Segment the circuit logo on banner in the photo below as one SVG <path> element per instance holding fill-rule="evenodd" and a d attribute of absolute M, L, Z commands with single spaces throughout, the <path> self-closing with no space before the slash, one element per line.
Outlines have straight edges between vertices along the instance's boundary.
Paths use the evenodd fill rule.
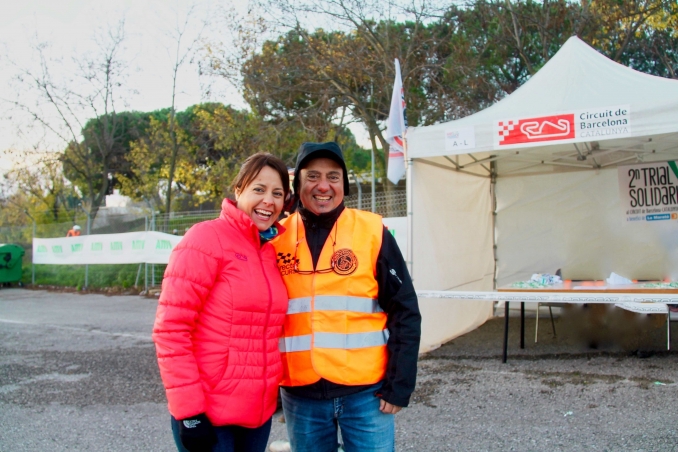
<path fill-rule="evenodd" d="M 678 220 L 678 166 L 675 161 L 668 161 L 618 167 L 618 177 L 621 203 L 623 211 L 624 222 L 642 222 L 672 220 Z"/>
<path fill-rule="evenodd" d="M 506 147 L 538 145 L 547 142 L 566 142 L 585 141 L 624 137 L 631 135 L 630 112 L 630 105 L 599 108 L 545 116 L 502 120 L 496 123 L 495 147 L 502 148 Z"/>

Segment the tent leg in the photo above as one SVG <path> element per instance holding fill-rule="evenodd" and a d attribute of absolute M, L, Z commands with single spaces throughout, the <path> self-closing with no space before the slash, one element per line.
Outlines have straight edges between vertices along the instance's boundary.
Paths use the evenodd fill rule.
<path fill-rule="evenodd" d="M 507 363 L 507 349 L 508 339 L 509 317 L 509 302 L 507 301 L 505 302 L 504 325 L 504 331 L 503 350 L 503 354 L 502 363 Z"/>
<path fill-rule="evenodd" d="M 520 344 L 520 348 L 523 349 L 525 348 L 524 338 L 525 326 L 525 302 L 521 302 L 521 333 Z"/>
<path fill-rule="evenodd" d="M 670 308 L 668 314 L 667 312 L 667 317 L 666 321 L 667 325 L 667 350 L 670 350 Z"/>
<path fill-rule="evenodd" d="M 539 313 L 539 309 L 540 305 L 541 304 L 537 303 L 536 314 L 536 319 L 535 334 L 535 338 L 534 342 L 537 343 L 538 341 L 538 329 Z"/>
<path fill-rule="evenodd" d="M 556 332 L 555 324 L 552 312 L 552 308 L 553 307 L 549 306 L 549 310 L 552 327 L 553 335 L 555 339 L 557 337 Z"/>

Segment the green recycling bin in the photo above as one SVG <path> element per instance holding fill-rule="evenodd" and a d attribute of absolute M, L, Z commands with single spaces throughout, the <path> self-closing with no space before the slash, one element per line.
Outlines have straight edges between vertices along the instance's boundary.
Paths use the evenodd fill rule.
<path fill-rule="evenodd" d="M 10 244 L 0 244 L 0 284 L 18 282 L 21 284 L 22 272 L 22 262 L 25 251 L 21 246 Z"/>

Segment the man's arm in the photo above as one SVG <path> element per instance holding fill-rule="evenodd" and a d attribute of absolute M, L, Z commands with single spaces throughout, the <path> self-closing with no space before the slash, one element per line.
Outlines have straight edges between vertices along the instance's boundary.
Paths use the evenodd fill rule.
<path fill-rule="evenodd" d="M 394 237 L 384 228 L 382 243 L 377 260 L 377 280 L 379 287 L 378 302 L 387 315 L 387 327 L 390 334 L 387 345 L 389 356 L 384 384 L 381 390 L 382 411 L 395 414 L 400 408 L 408 405 L 410 397 L 415 388 L 418 356 L 421 332 L 421 317 L 415 290 L 404 259 Z"/>

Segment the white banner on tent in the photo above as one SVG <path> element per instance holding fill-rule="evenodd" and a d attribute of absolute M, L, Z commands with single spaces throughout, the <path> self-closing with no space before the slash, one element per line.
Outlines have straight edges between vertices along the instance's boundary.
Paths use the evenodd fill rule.
<path fill-rule="evenodd" d="M 33 264 L 114 264 L 147 263 L 165 264 L 169 262 L 169 257 L 172 250 L 183 237 L 159 232 L 147 231 L 116 234 L 103 234 L 74 237 L 45 239 L 37 238 L 33 239 Z"/>
<path fill-rule="evenodd" d="M 517 147 L 538 146 L 555 142 L 578 142 L 627 137 L 631 135 L 631 105 L 621 105 L 588 109 L 536 117 L 513 118 L 499 121 L 495 124 L 494 145 L 496 149 Z"/>
<path fill-rule="evenodd" d="M 623 213 L 624 222 L 649 222 L 669 220 L 678 220 L 678 167 L 675 161 L 668 161 L 618 167 L 618 177 L 621 205 Z"/>

